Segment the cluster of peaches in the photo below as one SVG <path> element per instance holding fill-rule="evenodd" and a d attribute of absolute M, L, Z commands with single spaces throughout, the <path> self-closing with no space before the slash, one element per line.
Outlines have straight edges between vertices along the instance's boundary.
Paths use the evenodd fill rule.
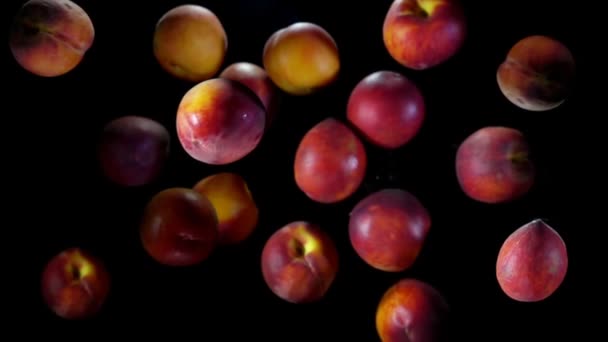
<path fill-rule="evenodd" d="M 340 73 L 340 57 L 337 43 L 323 27 L 309 22 L 296 22 L 271 34 L 263 49 L 263 67 L 244 61 L 223 67 L 229 40 L 221 22 L 211 10 L 198 5 L 181 5 L 166 12 L 158 21 L 153 39 L 153 53 L 162 69 L 177 78 L 195 83 L 176 106 L 176 127 L 180 145 L 189 156 L 205 164 L 226 165 L 244 158 L 256 148 L 277 114 L 280 93 L 301 97 L 318 91 L 335 81 Z M 417 135 L 425 119 L 425 99 L 418 87 L 401 72 L 378 70 L 358 82 L 347 99 L 346 120 L 328 117 L 307 130 L 295 152 L 293 172 L 296 184 L 310 200 L 325 204 L 340 202 L 353 194 L 362 183 L 368 165 L 364 141 L 386 149 L 401 148 Z M 168 266 L 191 266 L 205 261 L 217 246 L 243 242 L 256 230 L 259 210 L 244 178 L 232 172 L 209 175 L 193 186 L 161 190 L 149 202 L 141 219 L 140 234 L 143 247 L 154 260 Z M 351 246 L 366 264 L 383 272 L 401 272 L 414 265 L 431 227 L 431 215 L 415 195 L 403 189 L 386 188 L 367 195 L 351 210 L 348 229 Z M 10 34 L 10 45 L 16 61 L 29 72 L 44 77 L 60 76 L 76 68 L 94 41 L 94 25 L 84 9 L 69 0 L 29 0 L 19 11 Z M 463 192 L 472 199 L 491 205 L 512 201 L 525 195 L 535 182 L 535 169 L 524 134 L 515 128 L 492 126 L 478 129 L 462 142 L 455 156 L 455 174 Z M 294 304 L 322 300 L 338 273 L 338 250 L 327 233 L 312 221 L 294 221 L 277 230 L 267 241 L 261 252 L 261 273 L 270 290 L 280 298 Z M 439 65 L 457 53 L 465 40 L 467 29 L 464 11 L 456 0 L 395 0 L 387 11 L 381 33 L 388 53 L 405 68 L 423 70 Z M 511 47 L 496 73 L 497 87 L 512 104 L 529 111 L 546 111 L 560 106 L 571 92 L 575 64 L 573 56 L 563 44 L 551 37 L 527 36 Z M 555 292 L 565 278 L 568 262 L 565 244 L 558 232 L 541 220 L 535 218 L 509 235 L 498 253 L 495 274 L 502 290 L 513 300 L 530 302 L 543 300 Z M 170 133 L 159 122 L 141 116 L 124 116 L 105 125 L 99 146 L 99 160 L 105 176 L 122 186 L 140 186 L 152 182 L 160 174 L 169 153 Z M 48 263 L 43 275 L 43 298 L 56 314 L 67 319 L 92 316 L 101 308 L 110 288 L 110 276 L 99 259 L 76 247 L 60 253 Z M 438 330 L 436 325 L 447 312 L 447 303 L 434 287 L 418 279 L 405 278 L 396 283 L 380 298 L 376 316 L 377 331 L 383 341 L 432 341 Z"/>

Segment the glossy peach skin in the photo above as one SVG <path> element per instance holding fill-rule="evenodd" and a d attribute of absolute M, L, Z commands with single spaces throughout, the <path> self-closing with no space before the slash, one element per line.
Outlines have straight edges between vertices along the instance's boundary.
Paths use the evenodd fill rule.
<path fill-rule="evenodd" d="M 327 118 L 312 127 L 303 137 L 299 144 L 295 154 L 294 169 L 295 181 L 299 189 L 311 199 L 321 203 L 333 203 L 341 201 L 349 197 L 358 189 L 364 178 L 367 166 L 367 156 L 363 144 L 351 129 L 335 118 Z"/>
<path fill-rule="evenodd" d="M 81 62 L 85 54 L 92 46 L 95 36 L 95 31 L 93 23 L 85 10 L 74 2 L 67 0 L 29 0 L 19 10 L 10 29 L 9 40 L 10 49 L 17 62 L 26 70 L 36 75 L 44 77 L 54 77 L 63 75 L 75 69 Z"/>
<path fill-rule="evenodd" d="M 441 294 L 429 284 L 413 278 L 405 278 L 392 285 L 383 295 L 376 310 L 376 328 L 381 342 L 432 342 L 447 341 L 447 321 L 449 313 L 449 306 Z"/>
<path fill-rule="evenodd" d="M 193 189 L 203 195 L 210 200 L 216 211 L 219 222 L 219 243 L 223 245 L 240 243 L 246 239 L 252 234 L 256 227 L 258 222 L 259 212 L 254 199 L 244 178 L 235 173 L 227 172 L 223 172 L 208 176 L 198 182 Z"/>
<path fill-rule="evenodd" d="M 557 231 L 540 219 L 536 219 L 519 228 L 507 237 L 500 249 L 496 265 L 496 276 L 499 284 L 504 293 L 514 300 L 525 302 L 535 302 L 544 300 L 552 295 L 564 281 L 568 266 L 568 256 L 565 243 Z"/>
<path fill-rule="evenodd" d="M 212 203 L 205 197 L 192 189 L 182 188 L 170 188 L 159 192 L 149 201 L 145 209 L 140 225 L 140 237 L 144 248 L 149 255 L 159 263 L 169 266 L 191 266 L 202 262 L 210 256 L 218 244 L 218 219 Z"/>
<path fill-rule="evenodd" d="M 415 84 L 400 73 L 384 70 L 371 73 L 360 81 L 351 92 L 347 106 L 347 118 L 361 133 L 367 140 L 376 145 L 388 149 L 393 149 L 403 146 L 416 136 L 424 121 L 426 110 L 423 95 Z"/>
<path fill-rule="evenodd" d="M 522 132 L 513 128 L 496 126 L 490 126 L 479 129 L 464 140 L 458 148 L 456 156 L 456 175 L 461 188 L 469 197 L 478 201 L 491 204 L 507 202 L 520 198 L 528 192 L 535 182 L 536 173 L 534 164 L 530 157 L 529 146 Z"/>
<path fill-rule="evenodd" d="M 227 35 L 223 26 L 216 14 L 203 6 L 191 4 L 183 4 L 175 7 L 165 13 L 158 21 L 153 35 L 153 54 L 162 68 L 174 77 L 187 81 L 198 83 L 213 77 L 218 73 L 224 61 L 228 46 Z"/>
<path fill-rule="evenodd" d="M 394 60 L 406 67 L 416 70 L 423 70 L 437 66 L 445 62 L 455 55 L 463 46 L 467 33 L 467 27 L 466 18 L 459 0 L 395 0 L 391 5 L 388 10 L 383 23 L 383 39 L 386 49 Z"/>
<path fill-rule="evenodd" d="M 296 22 L 273 33 L 266 42 L 263 51 L 263 65 L 269 76 L 280 89 L 292 95 L 307 95 L 327 86 L 337 79 L 340 69 L 340 58 L 337 45 L 332 36 L 323 28 L 316 24 L 308 22 Z"/>
<path fill-rule="evenodd" d="M 261 140 L 265 129 L 265 122 L 266 112 L 261 102 L 256 98 L 254 93 L 238 82 L 222 78 L 214 78 L 200 83 L 191 88 L 183 97 L 178 108 L 176 120 L 177 134 L 182 147 L 194 159 L 204 163 L 217 165 L 232 163 L 243 158 L 255 149 Z"/>
<path fill-rule="evenodd" d="M 111 283 L 111 277 L 103 262 L 97 257 L 80 248 L 68 248 L 51 258 L 43 270 L 41 281 L 41 287 L 43 299 L 47 306 L 58 316 L 65 319 L 86 319 L 95 316 L 102 308 L 106 301 L 110 291 Z"/>
<path fill-rule="evenodd" d="M 399 189 L 383 189 L 370 194 L 357 203 L 350 214 L 349 225 L 349 236 L 351 244 L 358 255 L 369 265 L 380 270 L 390 272 L 401 272 L 412 266 L 420 253 L 431 225 L 431 216 L 419 200 L 409 192 Z"/>
<path fill-rule="evenodd" d="M 513 104 L 523 109 L 531 111 L 545 111 L 553 109 L 561 105 L 572 92 L 575 74 L 575 60 L 569 49 L 562 43 L 554 38 L 538 35 L 533 35 L 520 40 L 510 49 L 504 61 L 499 65 L 496 76 L 499 88 L 503 95 Z"/>
<path fill-rule="evenodd" d="M 254 92 L 262 102 L 266 111 L 266 129 L 270 126 L 278 110 L 279 92 L 276 86 L 272 81 L 265 70 L 261 67 L 255 64 L 247 62 L 236 62 L 228 66 L 220 73 L 219 77 L 229 79 L 240 82 Z"/>
<path fill-rule="evenodd" d="M 339 258 L 337 249 L 330 237 L 319 227 L 313 223 L 302 221 L 295 221 L 284 226 L 271 235 L 264 246 L 261 258 L 262 273 L 264 280 L 273 293 L 283 300 L 293 303 L 308 303 L 321 300 L 326 294 L 335 278 L 339 267 Z"/>

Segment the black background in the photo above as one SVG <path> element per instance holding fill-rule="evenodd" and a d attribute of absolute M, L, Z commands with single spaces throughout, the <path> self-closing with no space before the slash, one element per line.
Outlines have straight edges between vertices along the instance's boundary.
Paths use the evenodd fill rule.
<path fill-rule="evenodd" d="M 577 229 L 581 213 L 576 203 L 581 191 L 578 174 L 585 163 L 576 153 L 584 148 L 582 140 L 574 135 L 584 126 L 572 116 L 581 115 L 581 92 L 578 83 L 571 97 L 559 108 L 543 113 L 526 112 L 509 103 L 499 91 L 495 78 L 496 69 L 513 43 L 533 33 L 556 37 L 569 47 L 577 60 L 578 75 L 585 73 L 582 52 L 583 28 L 571 22 L 572 4 L 550 1 L 464 1 L 469 33 L 461 52 L 442 65 L 426 71 L 407 70 L 391 59 L 382 43 L 381 26 L 391 1 L 338 2 L 330 8 L 331 1 L 225 0 L 195 2 L 213 10 L 223 23 L 228 36 L 228 52 L 224 65 L 243 60 L 261 65 L 263 44 L 273 32 L 298 20 L 321 24 L 337 41 L 342 63 L 338 81 L 311 96 L 295 97 L 283 94 L 279 115 L 257 149 L 243 160 L 224 166 L 206 166 L 188 157 L 177 141 L 174 118 L 180 98 L 193 84 L 175 79 L 162 70 L 152 55 L 152 36 L 157 19 L 182 1 L 76 1 L 89 13 L 96 30 L 95 42 L 80 65 L 68 75 L 46 79 L 29 74 L 12 59 L 7 44 L 3 51 L 8 64 L 9 103 L 14 103 L 4 128 L 5 156 L 14 165 L 6 170 L 14 177 L 26 177 L 29 182 L 8 184 L 22 189 L 11 200 L 28 213 L 18 214 L 24 237 L 20 243 L 30 251 L 19 259 L 27 276 L 24 319 L 55 324 L 56 329 L 75 329 L 80 326 L 96 329 L 113 329 L 124 323 L 142 333 L 164 331 L 193 334 L 197 340 L 215 341 L 257 337 L 266 341 L 330 340 L 354 335 L 356 341 L 376 341 L 375 310 L 382 293 L 398 279 L 411 276 L 430 283 L 444 295 L 453 312 L 452 340 L 507 337 L 562 336 L 574 327 L 571 318 L 579 303 L 583 231 Z M 366 144 L 369 162 L 366 180 L 357 193 L 341 203 L 331 205 L 315 204 L 297 189 L 293 177 L 293 157 L 300 138 L 315 124 L 329 115 L 343 120 L 350 90 L 365 76 L 377 70 L 396 70 L 416 82 L 426 98 L 427 117 L 417 137 L 404 147 L 390 153 Z M 206 262 L 192 268 L 159 267 L 142 249 L 137 226 L 143 208 L 150 197 L 168 187 L 190 187 L 203 177 L 221 171 L 237 172 L 246 179 L 260 209 L 259 226 L 251 238 L 239 246 L 219 248 Z M 429 210 L 433 220 L 430 235 L 415 265 L 406 272 L 390 274 L 372 269 L 356 256 L 347 236 L 348 211 L 365 195 L 387 186 L 404 188 L 416 195 Z M 488 205 L 469 200 L 461 191 L 455 178 L 454 159 L 458 144 L 472 132 L 486 125 L 505 125 L 523 130 L 529 141 L 538 171 L 537 182 L 526 197 L 508 204 Z M 342 259 L 338 276 L 324 300 L 312 305 L 290 305 L 273 295 L 262 280 L 259 257 L 265 240 L 280 227 L 294 220 L 311 220 L 325 229 L 336 242 Z M 518 303 L 506 297 L 499 288 L 494 273 L 497 252 L 505 238 L 515 229 L 535 218 L 542 218 L 562 235 L 568 247 L 570 267 L 564 283 L 552 297 L 540 303 Z M 172 136 L 171 157 L 160 179 L 145 187 L 126 189 L 107 182 L 99 171 L 95 151 L 98 134 L 107 121 L 125 115 L 141 115 L 156 119 L 168 128 Z M 46 262 L 64 248 L 79 246 L 103 258 L 112 276 L 112 292 L 99 316 L 87 322 L 69 322 L 58 319 L 44 305 L 39 294 L 39 276 Z M 7 33 L 11 17 L 23 2 L 11 1 L 3 13 Z M 18 133 L 17 141 L 7 136 Z"/>

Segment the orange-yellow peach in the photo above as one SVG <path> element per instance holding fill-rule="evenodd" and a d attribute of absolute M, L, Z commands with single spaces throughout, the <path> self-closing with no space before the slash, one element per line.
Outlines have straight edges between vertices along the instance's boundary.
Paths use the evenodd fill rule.
<path fill-rule="evenodd" d="M 575 61 L 573 55 L 565 45 L 559 41 L 550 37 L 538 35 L 533 35 L 525 38 L 516 43 L 509 51 L 505 60 L 498 68 L 496 77 L 500 91 L 513 104 L 523 109 L 531 111 L 545 111 L 553 109 L 561 105 L 571 93 L 575 74 Z"/>
<path fill-rule="evenodd" d="M 277 86 L 287 93 L 294 95 L 307 95 L 329 85 L 337 79 L 340 69 L 340 58 L 337 44 L 331 35 L 323 28 L 317 24 L 306 22 L 297 22 L 281 29 L 272 34 L 267 41 L 263 50 L 263 64 L 269 76 Z"/>
<path fill-rule="evenodd" d="M 244 178 L 236 173 L 226 172 L 222 172 L 205 177 L 194 186 L 194 190 L 200 193 L 210 200 L 216 211 L 219 223 L 219 244 L 235 244 L 243 241 L 249 237 L 257 226 L 259 213 L 254 199 Z"/>
<path fill-rule="evenodd" d="M 448 337 L 447 324 L 449 312 L 448 304 L 440 293 L 428 283 L 412 278 L 405 278 L 398 281 L 385 292 L 378 305 L 376 315 L 376 326 L 377 332 L 382 342 L 435 342 L 446 341 Z"/>
<path fill-rule="evenodd" d="M 68 248 L 53 257 L 45 266 L 41 280 L 42 296 L 47 306 L 58 316 L 65 319 L 84 319 L 92 317 L 100 311 L 108 296 L 110 289 L 111 277 L 103 262 L 99 258 L 80 248 Z"/>
<path fill-rule="evenodd" d="M 275 295 L 288 302 L 295 303 L 308 303 L 321 300 L 325 296 L 336 276 L 339 265 L 338 251 L 330 236 L 318 226 L 312 223 L 304 221 L 295 221 L 284 226 L 274 233 L 267 241 L 262 252 L 261 263 L 263 277 L 267 285 Z"/>
<path fill-rule="evenodd" d="M 216 14 L 203 6 L 191 4 L 185 4 L 173 8 L 164 14 L 157 23 L 153 38 L 153 52 L 160 66 L 167 72 L 173 76 L 186 81 L 195 82 L 200 82 L 213 77 L 218 73 L 224 61 L 228 46 L 227 35 L 223 26 Z"/>
<path fill-rule="evenodd" d="M 278 109 L 278 90 L 276 86 L 272 81 L 265 70 L 261 67 L 255 64 L 247 62 L 237 62 L 228 66 L 220 73 L 219 77 L 233 80 L 241 83 L 254 92 L 263 104 L 266 110 L 266 128 L 268 128 L 273 120 Z"/>
<path fill-rule="evenodd" d="M 10 50 L 18 64 L 28 71 L 36 75 L 44 77 L 54 77 L 63 75 L 75 69 L 81 62 L 85 54 L 92 46 L 95 36 L 93 23 L 85 10 L 74 2 L 67 0 L 29 0 L 21 7 L 16 15 L 10 30 L 9 39 Z"/>

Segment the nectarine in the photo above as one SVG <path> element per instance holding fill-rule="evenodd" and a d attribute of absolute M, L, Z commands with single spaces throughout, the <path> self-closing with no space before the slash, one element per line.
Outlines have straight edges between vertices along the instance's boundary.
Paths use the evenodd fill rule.
<path fill-rule="evenodd" d="M 149 255 L 159 263 L 170 266 L 188 266 L 200 263 L 209 257 L 218 243 L 218 220 L 216 212 L 212 204 L 206 197 L 191 189 L 183 188 L 169 188 L 158 193 L 147 203 L 140 225 L 140 235 L 143 246 Z"/>
<path fill-rule="evenodd" d="M 414 83 L 401 74 L 390 71 L 377 71 L 367 76 L 358 83 L 352 91 L 347 103 L 347 119 L 372 143 L 383 148 L 392 149 L 401 147 L 412 139 L 419 132 L 425 117 L 425 103 L 422 94 Z"/>
<path fill-rule="evenodd" d="M 376 328 L 382 342 L 437 342 L 447 340 L 447 321 L 449 313 L 449 306 L 443 297 L 437 290 L 427 283 L 413 278 L 405 278 L 398 281 L 384 293 L 377 308 L 376 317 Z"/>
<path fill-rule="evenodd" d="M 315 224 L 303 221 L 296 221 L 286 225 L 271 235 L 267 241 L 262 251 L 261 262 L 263 277 L 267 285 L 275 295 L 286 301 L 293 303 L 307 303 L 320 300 L 325 296 L 336 276 L 339 265 L 338 251 L 330 237 Z"/>
<path fill-rule="evenodd" d="M 233 244 L 241 242 L 250 236 L 256 227 L 258 222 L 258 209 L 254 199 L 244 178 L 236 173 L 226 172 L 222 172 L 205 177 L 194 186 L 194 190 L 200 193 L 210 200 L 217 213 L 219 224 L 219 244 Z"/>
<path fill-rule="evenodd" d="M 186 81 L 201 82 L 214 77 L 219 71 L 224 61 L 228 46 L 227 35 L 223 26 L 216 14 L 203 6 L 191 4 L 184 4 L 173 8 L 165 13 L 159 20 L 155 28 L 153 39 L 153 54 L 162 68 L 173 76 Z"/>
<path fill-rule="evenodd" d="M 170 135 L 166 128 L 158 122 L 150 118 L 129 115 L 112 120 L 105 125 L 100 138 L 98 150 L 100 165 L 105 176 L 112 181 L 123 186 L 140 186 L 150 183 L 158 177 L 162 170 L 169 154 Z"/>
<path fill-rule="evenodd" d="M 337 79 L 340 68 L 340 58 L 337 44 L 329 33 L 319 25 L 308 22 L 297 22 L 281 29 L 272 34 L 265 44 L 263 51 L 263 64 L 269 76 L 278 87 L 287 93 L 294 95 L 307 95 L 329 85 Z"/>
<path fill-rule="evenodd" d="M 255 149 L 261 140 L 265 129 L 265 121 L 266 113 L 263 105 L 252 91 L 242 84 L 238 82 L 222 78 L 214 78 L 200 83 L 193 87 L 183 96 L 177 111 L 176 124 L 178 137 L 182 147 L 194 159 L 207 164 L 226 164 L 234 162 L 243 158 Z"/>
<path fill-rule="evenodd" d="M 413 265 L 421 250 L 431 225 L 431 219 L 427 210 L 413 194 L 400 189 L 384 189 L 370 194 L 359 202 L 350 213 L 349 228 L 349 236 L 351 244 L 358 255 L 369 265 L 379 270 L 393 272 L 401 272 Z"/>
<path fill-rule="evenodd" d="M 540 35 L 535 35 L 524 38 L 511 47 L 504 61 L 499 65 L 496 76 L 499 88 L 503 95 L 513 104 L 523 109 L 531 111 L 545 111 L 553 109 L 562 104 L 571 93 L 573 86 L 575 74 L 575 60 L 569 49 L 561 42 L 553 38 Z"/>
<path fill-rule="evenodd" d="M 390 6 L 383 23 L 383 40 L 387 50 L 394 60 L 406 67 L 416 70 L 424 70 L 442 64 L 455 55 L 461 48 L 464 43 L 467 33 L 466 17 L 459 1 L 455 0 L 395 0 Z"/>
<path fill-rule="evenodd" d="M 356 134 L 346 125 L 334 118 L 327 118 L 312 127 L 303 137 L 296 151 L 294 165 L 294 172 L 296 184 L 310 199 L 322 203 L 334 203 L 345 199 L 354 193 L 363 181 L 365 175 L 367 164 L 366 152 L 362 143 Z"/>
<path fill-rule="evenodd" d="M 522 132 L 513 128 L 496 126 L 490 126 L 479 129 L 464 140 L 459 147 L 456 154 L 456 175 L 461 188 L 469 197 L 478 201 L 488 203 L 501 203 L 517 199 L 527 193 L 534 183 L 536 174 L 534 164 L 530 157 L 529 146 Z"/>
<path fill-rule="evenodd" d="M 277 87 L 272 81 L 265 70 L 261 67 L 255 64 L 247 62 L 237 62 L 228 66 L 220 73 L 219 77 L 229 79 L 240 82 L 254 92 L 262 102 L 266 111 L 266 128 L 268 128 L 273 120 L 278 109 L 278 100 L 279 96 Z"/>
<path fill-rule="evenodd" d="M 46 77 L 54 77 L 63 75 L 75 69 L 81 62 L 85 54 L 92 46 L 95 36 L 94 26 L 89 16 L 81 6 L 69 0 L 29 0 L 21 7 L 15 17 L 10 29 L 9 40 L 10 49 L 17 62 L 26 70 L 36 75 Z"/>
<path fill-rule="evenodd" d="M 97 314 L 105 303 L 110 291 L 111 277 L 104 263 L 97 257 L 80 248 L 68 248 L 53 257 L 46 265 L 43 272 L 41 282 L 42 295 L 47 306 L 58 316 L 65 319 L 84 319 L 89 318 Z"/>
<path fill-rule="evenodd" d="M 519 228 L 507 237 L 500 249 L 496 265 L 496 274 L 499 285 L 506 295 L 515 300 L 525 302 L 535 302 L 543 300 L 549 297 L 560 287 L 566 276 L 568 265 L 568 257 L 565 243 L 557 231 L 538 218 Z"/>

